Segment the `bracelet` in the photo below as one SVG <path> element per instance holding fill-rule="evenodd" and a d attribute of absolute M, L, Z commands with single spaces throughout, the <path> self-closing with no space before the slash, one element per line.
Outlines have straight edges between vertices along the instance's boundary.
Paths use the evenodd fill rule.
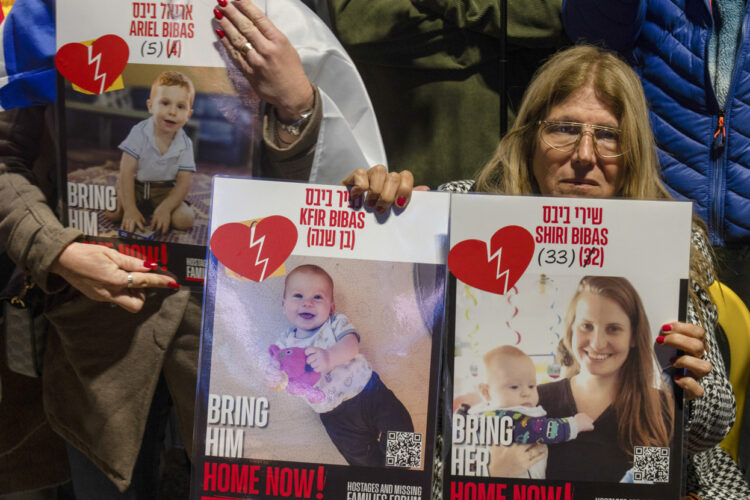
<path fill-rule="evenodd" d="M 291 123 L 285 123 L 279 119 L 276 107 L 273 108 L 273 109 L 277 123 L 281 128 L 291 135 L 297 137 L 301 135 L 302 131 L 311 118 L 315 108 L 315 93 L 313 93 L 313 105 L 309 110 L 302 113 L 298 119 Z"/>
<path fill-rule="evenodd" d="M 277 145 L 284 149 L 291 145 L 294 141 L 290 142 L 288 142 L 281 138 L 280 133 L 279 135 L 278 127 L 274 126 L 274 139 Z M 276 120 L 279 124 L 278 120 Z"/>

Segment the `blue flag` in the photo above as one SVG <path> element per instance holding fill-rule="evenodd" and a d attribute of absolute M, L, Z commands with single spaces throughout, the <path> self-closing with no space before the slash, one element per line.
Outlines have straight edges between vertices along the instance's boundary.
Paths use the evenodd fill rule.
<path fill-rule="evenodd" d="M 55 29 L 54 0 L 16 0 L 5 18 L 0 25 L 0 45 L 2 52 L 0 63 L 0 108 L 5 109 L 35 105 L 49 104 L 56 99 L 56 72 L 54 63 L 55 47 Z"/>

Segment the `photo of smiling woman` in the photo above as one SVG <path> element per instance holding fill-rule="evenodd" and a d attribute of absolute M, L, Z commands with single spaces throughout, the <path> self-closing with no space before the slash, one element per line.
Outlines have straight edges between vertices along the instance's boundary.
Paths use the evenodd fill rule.
<path fill-rule="evenodd" d="M 604 481 L 629 481 L 635 446 L 666 447 L 671 443 L 674 418 L 674 399 L 662 381 L 654 352 L 652 332 L 640 297 L 629 281 L 621 277 L 586 276 L 581 279 L 568 308 L 565 320 L 565 333 L 560 342 L 560 361 L 565 367 L 566 378 L 539 386 L 540 405 L 544 407 L 550 417 L 562 417 L 584 412 L 594 420 L 594 431 L 579 434 L 578 439 L 550 446 L 546 475 L 548 479 Z"/>

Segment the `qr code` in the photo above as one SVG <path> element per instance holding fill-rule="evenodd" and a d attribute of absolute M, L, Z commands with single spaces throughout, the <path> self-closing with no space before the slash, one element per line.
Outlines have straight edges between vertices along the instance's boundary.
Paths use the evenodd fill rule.
<path fill-rule="evenodd" d="M 386 465 L 396 467 L 408 467 L 417 468 L 421 467 L 421 458 L 422 454 L 423 438 L 422 434 L 409 432 L 388 431 L 387 436 L 386 459 Z"/>
<path fill-rule="evenodd" d="M 635 482 L 642 482 L 665 483 L 669 482 L 670 449 L 666 447 L 653 447 L 635 446 L 634 451 L 633 478 Z"/>

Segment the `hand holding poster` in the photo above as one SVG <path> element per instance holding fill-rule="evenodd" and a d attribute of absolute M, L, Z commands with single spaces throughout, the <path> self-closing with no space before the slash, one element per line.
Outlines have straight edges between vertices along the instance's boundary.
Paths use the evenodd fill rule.
<path fill-rule="evenodd" d="M 159 270 L 172 272 L 183 285 L 202 286 L 204 275 L 204 244 L 207 233 L 211 177 L 216 174 L 249 175 L 259 165 L 262 119 L 259 99 L 220 47 L 211 22 L 215 3 L 200 0 L 187 2 L 59 0 L 57 4 L 57 67 L 66 79 L 64 97 L 65 118 L 64 157 L 67 168 L 67 223 L 85 233 L 89 242 L 105 245 L 132 256 L 159 263 Z"/>
<path fill-rule="evenodd" d="M 682 400 L 671 379 L 675 373 L 669 361 L 676 351 L 660 345 L 660 325 L 684 319 L 690 243 L 691 206 L 685 203 L 561 198 L 454 195 L 451 204 L 451 250 L 447 261 L 455 280 L 453 309 L 455 329 L 448 369 L 452 375 L 450 434 L 451 449 L 445 460 L 450 474 L 445 490 L 452 500 L 474 500 L 492 495 L 496 498 L 558 498 L 582 500 L 610 497 L 674 499 L 679 497 L 682 456 Z"/>
<path fill-rule="evenodd" d="M 154 261 L 174 272 L 183 284 L 201 284 L 203 278 L 202 245 L 206 238 L 210 176 L 218 174 L 308 179 L 313 182 L 336 183 L 355 168 L 386 162 L 374 113 L 356 68 L 330 30 L 300 0 L 252 1 L 258 10 L 266 13 L 268 35 L 274 34 L 274 44 L 262 44 L 249 54 L 243 44 L 227 53 L 228 23 L 250 23 L 246 18 L 238 18 L 235 3 L 222 6 L 211 0 L 126 1 L 114 0 L 59 0 L 57 7 L 57 66 L 65 77 L 65 152 L 68 174 L 68 224 L 85 232 L 91 241 L 110 246 L 128 254 Z M 322 127 L 306 127 L 297 145 L 314 158 L 310 170 L 299 169 L 284 147 L 276 148 L 273 120 L 269 120 L 265 142 L 261 144 L 262 117 L 258 115 L 259 95 L 273 104 L 293 104 L 300 86 L 281 85 L 292 75 L 308 93 L 311 83 L 316 86 L 315 113 L 322 112 Z M 154 134 L 150 125 L 159 114 L 160 89 L 173 86 L 155 83 L 163 74 L 181 75 L 190 87 L 187 114 L 172 120 L 166 129 L 157 118 Z M 239 57 L 252 59 L 265 50 L 274 70 L 250 75 Z M 171 163 L 153 168 L 154 155 Z M 261 163 L 259 152 L 263 147 L 266 154 Z M 141 154 L 150 148 L 154 154 Z"/>
<path fill-rule="evenodd" d="M 216 177 L 213 188 L 210 247 L 196 415 L 193 494 L 195 498 L 242 498 L 250 493 L 258 498 L 351 498 L 418 499 L 429 497 L 437 395 L 437 373 L 442 323 L 449 195 L 445 193 L 415 193 L 418 202 L 402 213 L 377 214 L 361 206 L 361 199 L 351 200 L 345 188 Z"/>

